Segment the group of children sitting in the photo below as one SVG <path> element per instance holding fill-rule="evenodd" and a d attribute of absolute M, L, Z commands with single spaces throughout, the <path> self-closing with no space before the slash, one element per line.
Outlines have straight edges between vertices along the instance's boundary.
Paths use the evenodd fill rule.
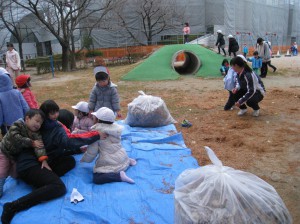
<path fill-rule="evenodd" d="M 38 108 L 38 103 L 34 95 L 30 90 L 31 84 L 31 80 L 30 75 L 26 74 L 19 75 L 15 81 L 19 89 L 14 89 L 9 73 L 5 69 L 1 68 L 0 73 L 0 105 L 4 105 L 0 110 L 0 121 L 2 128 L 2 140 L 0 143 L 0 198 L 3 193 L 3 188 L 6 178 L 10 175 L 14 177 L 28 168 L 26 159 L 23 159 L 23 152 L 29 149 L 35 153 L 36 161 L 40 163 L 40 167 L 50 170 L 55 169 L 58 176 L 62 175 L 75 165 L 70 163 L 68 168 L 68 164 L 65 160 L 64 169 L 59 169 L 53 164 L 61 155 L 65 156 L 85 152 L 80 162 L 91 162 L 97 157 L 93 172 L 93 182 L 96 184 L 101 184 L 113 182 L 122 182 L 134 183 L 134 181 L 126 175 L 125 171 L 130 166 L 136 165 L 136 160 L 129 158 L 125 150 L 121 144 L 121 134 L 124 127 L 114 122 L 116 117 L 121 117 L 119 99 L 118 93 L 116 87 L 110 80 L 108 72 L 100 68 L 95 68 L 94 73 L 96 82 L 90 94 L 89 102 L 80 101 L 75 105 L 71 107 L 74 109 L 74 115 L 71 111 L 64 109 L 60 109 L 54 100 L 46 100 Z"/>

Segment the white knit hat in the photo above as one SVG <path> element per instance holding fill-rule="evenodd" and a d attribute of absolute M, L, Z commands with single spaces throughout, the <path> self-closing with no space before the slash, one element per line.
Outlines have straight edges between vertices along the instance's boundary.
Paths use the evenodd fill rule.
<path fill-rule="evenodd" d="M 243 61 L 247 63 L 247 59 L 242 55 L 240 54 L 236 56 L 239 57 L 243 59 Z"/>
<path fill-rule="evenodd" d="M 88 103 L 83 101 L 80 101 L 80 102 L 75 105 L 76 106 L 72 106 L 73 109 L 76 109 L 82 112 L 89 113 L 89 110 Z"/>
<path fill-rule="evenodd" d="M 229 36 L 228 34 L 228 38 L 232 38 L 234 37 L 230 34 Z"/>
<path fill-rule="evenodd" d="M 114 122 L 115 120 L 115 116 L 114 112 L 110 109 L 106 107 L 101 107 L 101 108 L 97 110 L 98 111 L 92 113 L 92 115 L 96 116 L 99 120 L 110 122 Z"/>
<path fill-rule="evenodd" d="M 217 33 L 222 33 L 222 30 L 217 30 Z"/>

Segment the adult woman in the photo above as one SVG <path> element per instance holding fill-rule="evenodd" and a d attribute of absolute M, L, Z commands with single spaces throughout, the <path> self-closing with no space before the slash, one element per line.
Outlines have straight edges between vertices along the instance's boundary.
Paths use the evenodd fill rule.
<path fill-rule="evenodd" d="M 21 62 L 19 54 L 14 48 L 13 44 L 12 43 L 8 43 L 7 46 L 8 50 L 6 54 L 6 60 L 7 70 L 10 74 L 13 82 L 14 84 L 15 77 L 16 79 L 19 74 L 21 69 Z"/>
<path fill-rule="evenodd" d="M 225 47 L 225 41 L 224 36 L 221 30 L 218 30 L 217 33 L 218 37 L 217 38 L 216 46 L 218 47 L 218 54 L 220 54 L 220 53 L 221 48 L 224 53 L 224 56 L 226 56 Z"/>
<path fill-rule="evenodd" d="M 190 32 L 190 28 L 189 23 L 185 23 L 184 26 L 183 31 L 184 39 L 184 43 L 187 43 L 189 40 L 188 39 Z"/>
<path fill-rule="evenodd" d="M 264 78 L 267 76 L 268 70 L 268 65 L 272 67 L 274 69 L 273 72 L 275 72 L 277 68 L 271 65 L 271 60 L 270 49 L 269 44 L 260 37 L 260 38 L 257 39 L 256 51 L 258 51 L 258 54 L 261 59 L 262 57 L 262 64 L 260 77 L 263 78 Z"/>
<path fill-rule="evenodd" d="M 235 94 L 236 101 L 235 105 L 241 109 L 238 113 L 239 116 L 244 115 L 247 111 L 247 105 L 253 109 L 253 113 L 252 115 L 256 117 L 259 116 L 259 110 L 260 108 L 258 104 L 263 98 L 265 94 L 265 90 L 264 85 L 260 78 L 256 75 L 248 65 L 246 60 L 243 55 L 239 55 L 231 60 L 232 67 L 237 74 L 238 74 L 237 78 L 239 86 L 239 88 L 234 88 L 232 92 Z"/>
<path fill-rule="evenodd" d="M 232 52 L 235 58 L 236 57 L 236 53 L 239 49 L 239 45 L 235 38 L 231 35 L 228 35 L 229 42 L 228 49 L 228 53 L 230 57 Z"/>

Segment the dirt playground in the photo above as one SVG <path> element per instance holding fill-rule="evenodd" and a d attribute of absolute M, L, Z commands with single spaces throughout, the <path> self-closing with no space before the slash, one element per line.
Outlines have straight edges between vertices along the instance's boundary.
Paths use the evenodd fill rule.
<path fill-rule="evenodd" d="M 182 76 L 179 80 L 171 81 L 147 82 L 138 82 L 120 81 L 121 77 L 137 65 L 129 65 L 110 68 L 112 82 L 117 83 L 121 101 L 123 118 L 125 119 L 127 111 L 127 106 L 138 94 L 138 90 L 142 90 L 147 94 L 161 97 L 165 101 L 172 116 L 178 121 L 176 125 L 178 132 L 182 132 L 186 144 L 191 150 L 193 155 L 198 161 L 199 165 L 203 166 L 210 163 L 204 151 L 204 146 L 208 146 L 213 149 L 224 165 L 252 173 L 263 179 L 273 186 L 282 198 L 293 217 L 294 223 L 300 223 L 300 83 L 300 56 L 295 57 L 284 57 L 272 59 L 272 63 L 279 69 L 274 73 L 270 69 L 268 76 L 263 80 L 267 90 L 267 95 L 261 103 L 261 113 L 259 117 L 252 117 L 250 108 L 245 116 L 237 116 L 238 108 L 231 111 L 224 111 L 223 107 L 227 100 L 228 92 L 223 89 L 222 77 L 215 79 L 204 79 L 191 76 Z M 39 76 L 32 75 L 32 88 L 40 103 L 49 98 L 53 99 L 63 108 L 69 109 L 80 100 L 88 100 L 90 90 L 95 82 L 91 69 L 76 71 L 69 73 L 57 73 L 53 79 L 51 74 Z M 194 125 L 189 128 L 184 128 L 179 125 L 184 118 L 188 120 Z"/>

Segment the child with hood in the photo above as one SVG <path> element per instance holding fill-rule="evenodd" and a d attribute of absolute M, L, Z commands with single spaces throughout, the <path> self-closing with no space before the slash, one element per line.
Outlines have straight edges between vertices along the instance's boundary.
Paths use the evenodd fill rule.
<path fill-rule="evenodd" d="M 4 68 L 0 69 L 0 121 L 2 136 L 4 136 L 11 125 L 16 121 L 21 118 L 24 118 L 26 112 L 28 111 L 29 107 L 27 103 L 21 93 L 17 90 L 13 88 L 13 84 L 9 74 Z"/>

